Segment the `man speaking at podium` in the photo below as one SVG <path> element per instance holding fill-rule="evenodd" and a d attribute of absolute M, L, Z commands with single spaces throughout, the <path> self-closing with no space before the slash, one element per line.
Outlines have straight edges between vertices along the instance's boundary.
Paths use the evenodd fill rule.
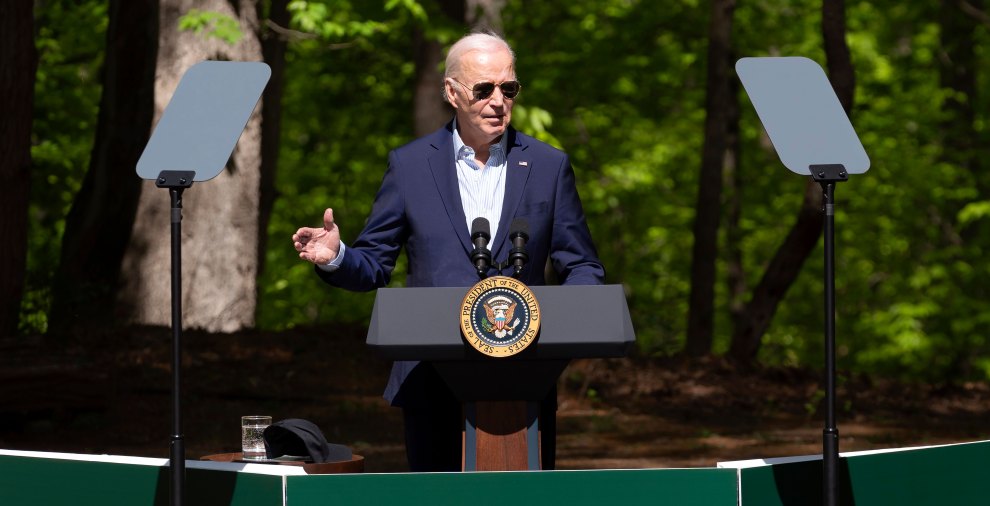
<path fill-rule="evenodd" d="M 408 262 L 408 287 L 470 287 L 480 280 L 472 260 L 472 222 L 479 217 L 487 219 L 494 234 L 490 247 L 495 262 L 507 257 L 510 248 L 509 225 L 516 217 L 527 220 L 529 228 L 528 261 L 518 278 L 528 285 L 545 285 L 544 267 L 549 260 L 562 284 L 603 284 L 604 271 L 593 245 L 575 185 L 575 176 L 565 153 L 509 127 L 513 103 L 521 89 L 514 70 L 514 53 L 504 40 L 492 34 L 475 33 L 461 38 L 448 51 L 443 86 L 444 96 L 456 112 L 453 120 L 441 129 L 390 152 L 384 177 L 365 227 L 353 244 L 344 246 L 332 209 L 325 209 L 323 228 L 300 228 L 292 238 L 300 257 L 315 264 L 318 275 L 330 285 L 354 291 L 368 291 L 387 285 L 401 247 L 405 246 Z M 395 361 L 384 396 L 392 405 L 403 408 L 407 457 L 412 472 L 461 470 L 462 407 L 429 363 Z M 554 469 L 556 388 L 541 403 L 543 469 Z M 494 267 L 487 275 L 498 275 Z"/>

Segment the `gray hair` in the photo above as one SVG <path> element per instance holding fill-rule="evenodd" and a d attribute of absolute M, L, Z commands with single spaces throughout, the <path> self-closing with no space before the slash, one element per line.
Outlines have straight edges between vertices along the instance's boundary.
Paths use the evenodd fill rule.
<path fill-rule="evenodd" d="M 451 77 L 459 72 L 463 56 L 472 51 L 479 50 L 493 50 L 504 49 L 509 53 L 514 67 L 515 63 L 515 55 L 513 51 L 506 41 L 496 34 L 489 32 L 482 33 L 474 33 L 464 36 L 452 45 L 448 52 L 445 63 L 445 69 L 444 78 Z"/>
<path fill-rule="evenodd" d="M 480 32 L 466 35 L 453 44 L 449 50 L 445 62 L 444 79 L 457 75 L 460 71 L 461 65 L 461 61 L 465 55 L 473 51 L 495 51 L 503 49 L 507 51 L 511 57 L 513 68 L 515 65 L 515 54 L 507 42 L 500 36 L 492 32 Z M 443 95 L 445 100 L 450 101 L 446 94 L 446 88 L 444 85 L 443 90 Z"/>

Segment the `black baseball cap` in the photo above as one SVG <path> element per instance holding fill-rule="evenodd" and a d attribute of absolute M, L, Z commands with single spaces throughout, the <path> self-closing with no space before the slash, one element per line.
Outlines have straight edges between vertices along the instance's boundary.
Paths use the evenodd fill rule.
<path fill-rule="evenodd" d="M 272 459 L 284 456 L 305 456 L 315 463 L 346 461 L 352 459 L 352 451 L 344 445 L 328 443 L 324 435 L 314 423 L 303 419 L 292 418 L 278 421 L 265 428 L 263 435 L 268 459 Z"/>

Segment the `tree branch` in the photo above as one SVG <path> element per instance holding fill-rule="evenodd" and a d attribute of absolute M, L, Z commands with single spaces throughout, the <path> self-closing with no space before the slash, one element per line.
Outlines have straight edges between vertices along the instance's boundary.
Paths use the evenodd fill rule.
<path fill-rule="evenodd" d="M 266 19 L 264 24 L 274 32 L 278 34 L 281 39 L 290 42 L 303 40 L 319 39 L 319 35 L 314 34 L 291 29 L 280 25 L 272 20 Z M 350 42 L 328 44 L 326 47 L 331 50 L 345 49 L 354 46 L 355 42 Z"/>
<path fill-rule="evenodd" d="M 990 16 L 984 11 L 971 4 L 968 0 L 960 0 L 958 4 L 961 10 L 966 14 L 972 17 L 985 25 L 990 26 Z"/>

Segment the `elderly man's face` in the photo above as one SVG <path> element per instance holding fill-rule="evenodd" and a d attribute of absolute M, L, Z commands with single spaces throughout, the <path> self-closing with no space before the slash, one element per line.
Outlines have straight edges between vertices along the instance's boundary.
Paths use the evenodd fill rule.
<path fill-rule="evenodd" d="M 466 144 L 481 143 L 491 143 L 504 133 L 510 122 L 513 100 L 505 98 L 501 90 L 497 85 L 491 96 L 479 100 L 475 98 L 472 88 L 478 83 L 487 82 L 497 84 L 515 80 L 512 58 L 508 51 L 501 49 L 493 52 L 477 51 L 468 52 L 462 57 L 460 73 L 446 80 L 447 95 L 456 111 L 459 133 Z"/>

